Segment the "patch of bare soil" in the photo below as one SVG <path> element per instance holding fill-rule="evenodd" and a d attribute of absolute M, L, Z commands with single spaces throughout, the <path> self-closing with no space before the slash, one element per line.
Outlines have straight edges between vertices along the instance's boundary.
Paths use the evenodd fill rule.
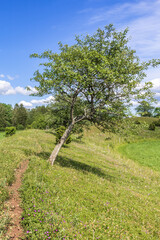
<path fill-rule="evenodd" d="M 16 240 L 24 238 L 24 234 L 23 229 L 21 225 L 21 220 L 22 208 L 20 207 L 21 201 L 20 197 L 19 190 L 21 186 L 21 182 L 23 175 L 26 170 L 28 166 L 28 160 L 26 160 L 22 162 L 20 166 L 16 171 L 15 176 L 15 182 L 11 185 L 13 186 L 8 187 L 10 198 L 6 203 L 9 210 L 9 215 L 11 219 L 11 222 L 8 228 L 8 230 L 5 237 L 8 239 Z"/>

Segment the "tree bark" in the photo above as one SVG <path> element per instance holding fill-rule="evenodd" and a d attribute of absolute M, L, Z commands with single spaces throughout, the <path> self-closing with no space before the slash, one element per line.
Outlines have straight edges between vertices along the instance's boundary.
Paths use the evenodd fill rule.
<path fill-rule="evenodd" d="M 53 165 L 55 160 L 56 160 L 56 158 L 59 152 L 65 141 L 66 141 L 72 130 L 74 125 L 74 122 L 72 122 L 66 130 L 60 140 L 60 141 L 55 147 L 49 158 L 49 160 L 51 163 L 51 165 Z"/>

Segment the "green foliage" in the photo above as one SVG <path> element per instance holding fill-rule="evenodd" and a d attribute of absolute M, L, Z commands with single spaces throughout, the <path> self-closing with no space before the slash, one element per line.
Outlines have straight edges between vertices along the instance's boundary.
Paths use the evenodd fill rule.
<path fill-rule="evenodd" d="M 160 127 L 160 119 L 156 121 L 154 121 L 152 122 L 156 125 L 154 126 Z"/>
<path fill-rule="evenodd" d="M 153 113 L 154 117 L 160 117 L 160 107 L 157 107 L 155 108 Z"/>
<path fill-rule="evenodd" d="M 0 103 L 0 129 L 4 129 L 6 127 L 11 126 L 12 120 L 12 107 L 13 106 L 2 103 Z"/>
<path fill-rule="evenodd" d="M 149 117 L 153 116 L 153 111 L 154 109 L 153 105 L 152 107 L 150 103 L 144 100 L 142 101 L 141 102 L 137 108 L 136 106 L 136 108 L 137 113 L 141 114 L 139 115 L 145 117 Z"/>
<path fill-rule="evenodd" d="M 33 121 L 31 125 L 29 125 L 31 128 L 36 129 L 46 129 L 47 125 L 47 121 L 46 123 L 45 118 L 44 116 L 39 116 L 39 118 L 38 118 L 34 121 Z"/>
<path fill-rule="evenodd" d="M 16 128 L 14 127 L 6 127 L 5 130 L 5 135 L 6 137 L 11 136 L 16 133 Z"/>
<path fill-rule="evenodd" d="M 140 124 L 141 124 L 139 120 L 135 120 L 135 122 L 134 123 L 139 125 Z"/>
<path fill-rule="evenodd" d="M 9 193 L 8 192 L 4 187 L 0 186 L 0 205 L 7 199 L 9 198 Z"/>
<path fill-rule="evenodd" d="M 32 54 L 31 57 L 48 59 L 47 61 L 40 64 L 42 68 L 42 74 L 38 69 L 34 75 L 33 80 L 38 83 L 36 95 L 41 95 L 50 94 L 54 95 L 55 99 L 58 97 L 62 101 L 68 105 L 68 110 L 64 116 L 65 120 L 68 118 L 69 123 L 76 123 L 86 119 L 105 127 L 109 127 L 110 126 L 109 122 L 116 121 L 122 118 L 127 114 L 127 110 L 130 105 L 130 101 L 134 99 L 153 100 L 153 94 L 150 89 L 152 87 L 152 83 L 146 83 L 143 87 L 139 87 L 142 80 L 146 75 L 144 71 L 151 65 L 154 66 L 158 65 L 159 61 L 153 60 L 146 62 L 140 62 L 139 58 L 135 55 L 135 51 L 128 47 L 128 29 L 126 29 L 122 32 L 117 32 L 111 24 L 103 29 L 98 29 L 96 33 L 91 36 L 89 35 L 82 37 L 77 36 L 74 45 L 70 46 L 66 44 L 59 43 L 59 53 L 54 53 L 51 51 L 47 51 L 41 54 Z M 80 102 L 80 111 L 76 112 L 76 104 Z"/>
<path fill-rule="evenodd" d="M 148 129 L 154 131 L 155 131 L 155 125 L 156 124 L 152 123 L 150 124 Z"/>
<path fill-rule="evenodd" d="M 21 104 L 20 105 L 16 104 L 13 110 L 13 112 L 12 121 L 13 125 L 17 127 L 19 125 L 23 125 L 24 129 L 25 128 L 27 119 L 27 112 L 24 106 Z"/>
<path fill-rule="evenodd" d="M 32 125 L 29 125 L 29 123 L 26 127 L 26 129 L 32 129 Z"/>
<path fill-rule="evenodd" d="M 5 132 L 0 132 L 0 139 L 4 138 L 5 134 Z"/>
<path fill-rule="evenodd" d="M 55 131 L 56 139 L 56 144 L 59 143 L 60 140 L 64 133 L 66 129 L 64 126 L 62 126 L 58 127 Z M 71 143 L 72 140 L 71 136 L 69 136 L 66 141 L 65 143 L 67 144 Z"/>
<path fill-rule="evenodd" d="M 24 130 L 25 128 L 22 124 L 18 124 L 16 128 L 18 130 Z"/>

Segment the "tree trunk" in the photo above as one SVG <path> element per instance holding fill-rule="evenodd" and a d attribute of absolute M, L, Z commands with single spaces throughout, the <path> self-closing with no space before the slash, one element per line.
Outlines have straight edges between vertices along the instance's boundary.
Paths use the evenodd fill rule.
<path fill-rule="evenodd" d="M 72 130 L 74 125 L 73 121 L 66 130 L 60 140 L 60 141 L 55 147 L 49 158 L 49 160 L 51 163 L 51 165 L 53 165 L 55 160 L 56 160 L 56 158 L 59 152 L 65 141 L 66 141 Z"/>

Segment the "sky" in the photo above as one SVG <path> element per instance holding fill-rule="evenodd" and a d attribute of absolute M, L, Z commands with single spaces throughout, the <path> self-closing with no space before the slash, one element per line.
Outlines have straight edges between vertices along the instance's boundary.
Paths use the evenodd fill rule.
<path fill-rule="evenodd" d="M 47 50 L 51 50 L 58 53 L 58 42 L 60 41 L 64 44 L 74 44 L 75 35 L 87 34 L 92 34 L 96 32 L 97 28 L 101 28 L 112 23 L 117 30 L 124 30 L 127 26 L 129 29 L 129 44 L 136 52 L 142 61 L 145 61 L 154 58 L 160 58 L 160 0 L 154 0 L 150 1 L 146 0 L 120 0 L 122 1 L 114 0 L 49 0 L 0 0 L 0 103 L 11 104 L 13 107 L 16 103 L 20 104 L 22 103 L 25 107 L 30 108 L 48 103 L 52 100 L 52 96 L 48 95 L 41 97 L 29 96 L 30 92 L 25 89 L 29 85 L 33 93 L 35 91 L 34 86 L 37 84 L 31 80 L 35 71 L 38 69 L 39 59 L 30 58 L 30 54 L 35 53 L 41 53 Z M 153 82 L 153 90 L 158 101 L 155 106 L 160 107 L 160 66 L 147 71 L 147 77 L 143 80 Z M 134 106 L 138 103 L 133 102 Z"/>

